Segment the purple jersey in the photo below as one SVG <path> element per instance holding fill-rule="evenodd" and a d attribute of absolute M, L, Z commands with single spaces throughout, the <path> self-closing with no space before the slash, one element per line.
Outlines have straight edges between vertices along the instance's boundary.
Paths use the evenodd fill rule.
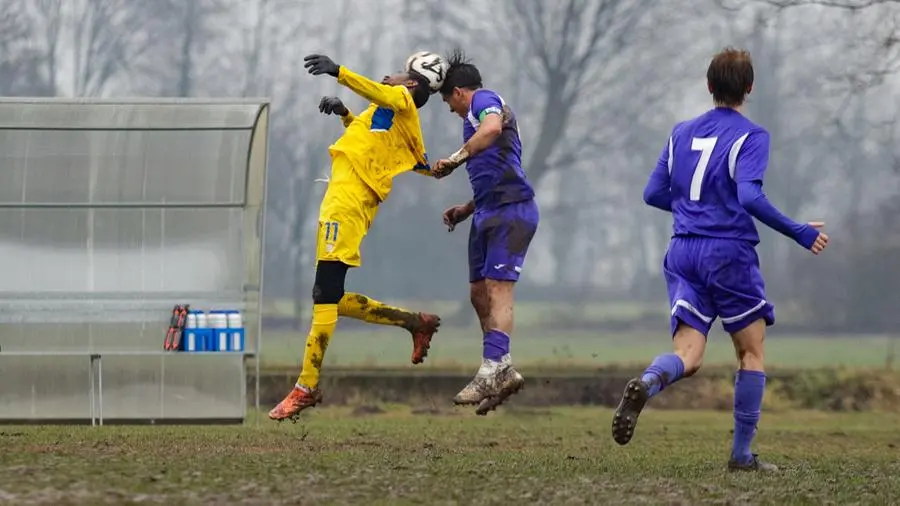
<path fill-rule="evenodd" d="M 743 181 L 762 181 L 769 157 L 769 135 L 766 130 L 755 124 L 738 112 L 729 108 L 715 108 L 700 116 L 676 125 L 658 163 L 667 169 L 670 177 L 671 206 L 674 222 L 674 236 L 699 236 L 746 240 L 756 244 L 760 240 L 754 221 L 738 198 L 737 183 Z"/>
<path fill-rule="evenodd" d="M 768 325 L 774 324 L 774 306 L 766 300 L 764 283 L 754 247 L 759 241 L 754 217 L 809 249 L 819 233 L 809 225 L 797 223 L 780 213 L 761 192 L 769 151 L 769 134 L 737 111 L 729 108 L 715 108 L 695 118 L 676 125 L 644 190 L 644 199 L 649 205 L 672 212 L 674 220 L 674 236 L 666 253 L 664 268 L 671 303 L 672 333 L 681 321 L 706 335 L 715 317 L 720 317 L 727 332 L 736 332 L 762 317 Z"/>
<path fill-rule="evenodd" d="M 473 192 L 476 209 L 490 209 L 506 204 L 529 200 L 534 197 L 534 192 L 521 166 L 521 155 L 522 149 L 515 115 L 499 95 L 489 90 L 481 89 L 474 92 L 467 118 L 464 121 L 463 138 L 466 143 L 474 135 L 484 118 L 491 114 L 499 114 L 503 121 L 503 127 L 500 135 L 489 148 L 471 157 L 466 166 Z"/>

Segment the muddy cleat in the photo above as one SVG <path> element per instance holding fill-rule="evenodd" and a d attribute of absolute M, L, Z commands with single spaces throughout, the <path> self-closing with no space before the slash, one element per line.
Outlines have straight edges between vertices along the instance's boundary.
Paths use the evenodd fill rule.
<path fill-rule="evenodd" d="M 471 405 L 478 404 L 491 394 L 494 389 L 492 383 L 493 377 L 498 373 L 501 367 L 501 363 L 493 361 L 487 359 L 483 359 L 482 364 L 475 376 L 453 399 L 454 404 L 459 405 Z"/>
<path fill-rule="evenodd" d="M 437 331 L 441 322 L 440 318 L 436 315 L 424 313 L 418 313 L 419 318 L 417 325 L 410 330 L 413 342 L 413 349 L 410 361 L 414 364 L 421 364 L 427 356 L 433 336 Z"/>
<path fill-rule="evenodd" d="M 522 375 L 511 366 L 509 366 L 502 371 L 498 380 L 499 384 L 499 392 L 484 399 L 475 410 L 476 415 L 484 416 L 490 411 L 494 410 L 506 400 L 510 396 L 520 391 L 524 386 L 524 379 Z"/>
<path fill-rule="evenodd" d="M 454 397 L 453 402 L 458 405 L 470 405 L 479 404 L 475 414 L 484 415 L 504 402 L 506 398 L 520 390 L 524 385 L 524 378 L 512 367 L 510 358 L 508 354 L 499 362 L 484 359 L 481 367 L 473 380 Z"/>
<path fill-rule="evenodd" d="M 311 390 L 298 385 L 294 387 L 287 397 L 282 400 L 279 404 L 268 413 L 269 418 L 273 420 L 280 421 L 287 419 L 295 420 L 299 413 L 303 410 L 314 406 L 321 402 L 322 398 L 321 392 L 317 389 Z"/>
<path fill-rule="evenodd" d="M 639 415 L 644 407 L 649 398 L 649 394 L 647 386 L 640 379 L 636 378 L 628 382 L 620 402 L 614 415 L 612 426 L 612 434 L 615 441 L 620 445 L 626 445 L 633 437 Z"/>
<path fill-rule="evenodd" d="M 758 455 L 756 454 L 752 454 L 752 458 L 747 462 L 740 462 L 733 457 L 729 461 L 727 466 L 729 471 L 747 471 L 770 472 L 778 472 L 778 467 L 773 464 L 759 460 Z"/>

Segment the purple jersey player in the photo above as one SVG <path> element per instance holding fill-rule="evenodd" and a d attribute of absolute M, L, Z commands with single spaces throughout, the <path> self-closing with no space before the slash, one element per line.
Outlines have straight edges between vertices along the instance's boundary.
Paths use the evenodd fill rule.
<path fill-rule="evenodd" d="M 648 205 L 673 213 L 674 233 L 663 263 L 670 302 L 674 353 L 659 355 L 640 377 L 629 381 L 613 419 L 612 430 L 615 441 L 623 446 L 632 439 L 639 414 L 648 400 L 670 384 L 696 373 L 702 362 L 708 332 L 717 316 L 732 339 L 740 365 L 735 381 L 733 446 L 728 469 L 777 471 L 776 466 L 759 460 L 750 450 L 760 414 L 765 382 L 763 345 L 766 327 L 774 323 L 774 306 L 767 300 L 755 247 L 759 240 L 753 217 L 818 255 L 825 247 L 829 238 L 817 230 L 823 223 L 798 224 L 783 215 L 771 205 L 761 190 L 769 156 L 769 133 L 743 116 L 740 109 L 752 87 L 754 74 L 749 52 L 726 49 L 713 58 L 707 72 L 708 87 L 716 106 L 704 114 L 675 126 L 645 189 L 643 198 Z"/>
<path fill-rule="evenodd" d="M 497 93 L 483 88 L 479 71 L 459 50 L 448 58 L 449 67 L 441 92 L 451 111 L 463 118 L 463 147 L 447 159 L 439 160 L 434 166 L 435 177 L 444 177 L 465 162 L 474 197 L 469 203 L 452 207 L 443 214 L 444 223 L 451 229 L 475 213 L 470 229 L 468 252 L 472 303 L 479 318 L 483 334 L 483 364 L 475 377 L 454 399 L 455 404 L 477 404 L 476 413 L 483 416 L 495 408 L 524 385 L 523 377 L 513 368 L 509 353 L 513 316 L 513 288 L 522 270 L 528 248 L 538 226 L 539 216 L 533 190 L 521 166 L 521 143 L 515 116 L 510 108 Z"/>

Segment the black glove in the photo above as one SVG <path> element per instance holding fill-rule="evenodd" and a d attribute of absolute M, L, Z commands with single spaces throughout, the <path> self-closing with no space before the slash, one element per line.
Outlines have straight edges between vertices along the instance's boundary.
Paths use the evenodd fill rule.
<path fill-rule="evenodd" d="M 335 114 L 341 116 L 346 116 L 349 112 L 349 111 L 338 97 L 328 97 L 326 96 L 321 99 L 319 106 L 319 111 L 324 114 Z"/>
<path fill-rule="evenodd" d="M 315 75 L 328 74 L 334 77 L 338 77 L 340 66 L 333 61 L 328 56 L 322 55 L 315 54 L 304 57 L 305 62 L 304 66 L 310 74 Z"/>

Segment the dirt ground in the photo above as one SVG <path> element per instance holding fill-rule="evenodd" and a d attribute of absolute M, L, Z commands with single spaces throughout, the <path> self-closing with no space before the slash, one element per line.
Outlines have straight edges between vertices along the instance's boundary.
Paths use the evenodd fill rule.
<path fill-rule="evenodd" d="M 779 475 L 729 474 L 724 468 L 730 443 L 731 416 L 726 412 L 646 411 L 635 439 L 628 447 L 616 447 L 609 434 L 610 410 L 593 408 L 550 409 L 505 407 L 487 417 L 475 417 L 470 409 L 391 406 L 359 406 L 312 410 L 297 424 L 263 421 L 228 427 L 116 426 L 96 427 L 0 427 L 0 504 L 86 505 L 91 504 L 266 504 L 670 504 L 888 504 L 900 497 L 900 415 L 820 413 L 816 412 L 764 413 L 757 450 L 783 468 Z"/>

